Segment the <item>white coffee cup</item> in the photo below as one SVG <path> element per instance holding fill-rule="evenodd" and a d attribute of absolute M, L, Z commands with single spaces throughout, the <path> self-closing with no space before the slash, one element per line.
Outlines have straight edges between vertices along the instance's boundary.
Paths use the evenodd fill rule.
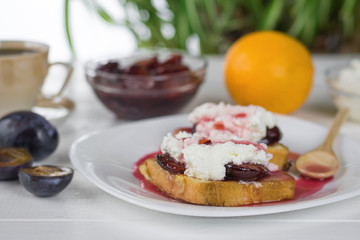
<path fill-rule="evenodd" d="M 41 92 L 42 86 L 43 86 L 50 67 L 54 65 L 61 65 L 66 68 L 67 74 L 58 92 L 53 97 L 57 97 L 62 95 L 64 90 L 70 79 L 73 69 L 72 64 L 63 62 L 48 63 L 49 46 L 45 44 L 41 43 L 25 41 L 0 41 L 0 117 L 8 113 L 20 110 L 29 110 L 36 105 L 37 98 L 45 98 Z"/>

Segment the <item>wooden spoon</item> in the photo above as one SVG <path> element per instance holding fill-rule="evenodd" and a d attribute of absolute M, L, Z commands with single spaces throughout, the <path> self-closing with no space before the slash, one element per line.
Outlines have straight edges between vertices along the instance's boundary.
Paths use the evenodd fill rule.
<path fill-rule="evenodd" d="M 335 174 L 339 166 L 339 162 L 337 158 L 332 149 L 333 142 L 337 135 L 343 122 L 344 122 L 347 117 L 349 110 L 348 108 L 344 108 L 339 110 L 335 118 L 329 131 L 327 136 L 322 144 L 317 148 L 299 157 L 296 161 L 296 167 L 299 172 L 303 175 L 312 178 L 319 179 L 323 179 L 331 177 Z"/>

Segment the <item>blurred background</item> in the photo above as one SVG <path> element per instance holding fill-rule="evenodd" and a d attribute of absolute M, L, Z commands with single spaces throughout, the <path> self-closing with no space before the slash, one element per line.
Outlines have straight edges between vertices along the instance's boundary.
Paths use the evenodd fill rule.
<path fill-rule="evenodd" d="M 211 0 L 158 0 L 149 1 L 131 0 L 117 1 L 119 5 L 110 8 L 104 5 L 105 1 L 84 0 L 84 3 L 104 21 L 113 25 L 127 26 L 136 38 L 138 45 L 144 47 L 158 45 L 163 47 L 187 49 L 197 43 L 200 51 L 207 54 L 224 53 L 236 39 L 249 32 L 261 30 L 277 30 L 285 32 L 301 41 L 315 52 L 350 52 L 359 51 L 360 29 L 358 25 L 360 13 L 359 1 L 355 0 L 238 0 L 231 1 Z M 124 14 L 115 13 L 120 9 L 125 9 Z"/>
<path fill-rule="evenodd" d="M 20 39 L 44 42 L 50 45 L 51 49 L 50 54 L 50 61 L 68 61 L 71 57 L 71 53 L 66 35 L 65 27 L 64 0 L 0 0 L 0 39 L 7 40 L 16 39 Z M 101 55 L 114 54 L 120 53 L 125 54 L 132 52 L 136 47 L 136 41 L 131 32 L 125 27 L 109 25 L 103 21 L 80 0 L 72 0 L 70 15 L 74 46 L 76 46 L 76 50 L 78 59 L 84 60 Z M 123 13 L 117 1 L 107 0 L 105 6 L 110 8 L 115 5 L 119 13 Z"/>
<path fill-rule="evenodd" d="M 1 4 L 0 13 L 0 39 L 26 39 L 48 43 L 51 47 L 50 60 L 69 60 L 72 56 L 70 45 L 76 53 L 77 59 L 87 59 L 101 55 L 112 55 L 128 54 L 138 47 L 149 47 L 154 46 L 185 49 L 191 53 L 213 54 L 224 53 L 233 42 L 244 34 L 256 30 L 274 29 L 288 33 L 303 42 L 312 52 L 321 53 L 348 53 L 360 52 L 360 0 L 236 0 L 232 1 L 206 0 L 103 0 L 0 0 Z"/>

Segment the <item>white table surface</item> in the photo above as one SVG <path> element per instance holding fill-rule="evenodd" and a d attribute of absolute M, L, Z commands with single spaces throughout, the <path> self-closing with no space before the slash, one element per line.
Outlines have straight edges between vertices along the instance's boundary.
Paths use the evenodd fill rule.
<path fill-rule="evenodd" d="M 86 179 L 80 173 L 76 172 L 70 185 L 62 192 L 54 197 L 46 198 L 35 197 L 24 189 L 17 181 L 0 181 L 0 239 L 26 239 L 30 240 L 47 239 L 155 239 L 289 239 L 341 239 L 359 239 L 360 233 L 360 197 L 309 209 L 259 216 L 227 218 L 204 218 L 181 216 L 162 213 L 136 206 L 109 195 L 96 187 Z M 84 79 L 81 63 L 79 64 L 68 90 L 67 95 L 76 102 L 76 111 L 58 128 L 61 139 L 59 147 L 52 156 L 41 163 L 71 166 L 68 154 L 71 144 L 79 137 L 94 130 L 105 129 L 117 125 L 127 123 L 117 119 L 99 103 Z M 315 55 L 313 59 L 316 70 L 312 92 L 304 106 L 291 115 L 318 123 L 325 126 L 329 126 L 336 111 L 328 95 L 323 72 L 325 68 L 345 63 L 355 56 L 335 55 Z M 222 71 L 223 58 L 215 57 L 210 57 L 207 78 L 194 100 L 181 112 L 189 112 L 198 104 L 208 101 L 220 101 L 231 102 L 223 84 Z M 360 141 L 360 123 L 348 122 L 343 127 L 341 132 Z"/>

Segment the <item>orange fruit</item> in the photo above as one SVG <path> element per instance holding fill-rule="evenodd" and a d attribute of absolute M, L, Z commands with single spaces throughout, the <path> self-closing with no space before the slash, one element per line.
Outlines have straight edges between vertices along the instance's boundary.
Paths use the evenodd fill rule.
<path fill-rule="evenodd" d="M 259 105 L 270 111 L 281 113 L 289 113 L 299 108 L 304 102 L 308 95 L 312 84 L 313 70 L 310 53 L 304 45 L 295 39 L 283 33 L 274 31 L 260 31 L 247 34 L 235 42 L 228 51 L 225 58 L 225 64 L 224 73 L 226 86 L 231 96 L 236 103 L 242 105 Z"/>

